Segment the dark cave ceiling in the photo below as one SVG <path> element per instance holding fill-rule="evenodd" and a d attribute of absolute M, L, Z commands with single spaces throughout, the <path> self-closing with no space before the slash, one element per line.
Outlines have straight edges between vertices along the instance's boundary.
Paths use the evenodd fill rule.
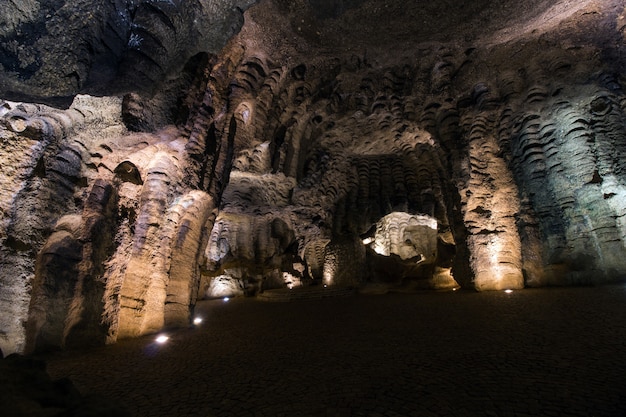
<path fill-rule="evenodd" d="M 119 0 L 102 3 L 84 0 L 70 3 L 34 0 L 27 2 L 11 2 L 0 11 L 0 60 L 2 64 L 0 75 L 0 93 L 4 98 L 31 100 L 68 106 L 74 94 L 85 93 L 104 95 L 135 91 L 154 92 L 165 79 L 180 71 L 191 56 L 202 51 L 217 53 L 227 40 L 237 32 L 243 22 L 242 11 L 254 4 L 254 0 L 231 0 L 218 2 L 142 1 Z M 351 53 L 376 57 L 383 63 L 406 58 L 405 54 L 434 42 L 449 46 L 473 48 L 506 44 L 519 40 L 526 42 L 548 33 L 554 38 L 577 44 L 583 41 L 606 42 L 609 35 L 616 41 L 620 23 L 606 19 L 606 9 L 619 9 L 621 1 L 606 2 L 565 0 L 443 1 L 383 1 L 278 0 L 258 2 L 249 13 L 248 19 L 263 27 L 259 39 L 277 60 L 288 60 L 296 55 L 338 54 Z M 593 22 L 580 31 L 581 18 Z"/>

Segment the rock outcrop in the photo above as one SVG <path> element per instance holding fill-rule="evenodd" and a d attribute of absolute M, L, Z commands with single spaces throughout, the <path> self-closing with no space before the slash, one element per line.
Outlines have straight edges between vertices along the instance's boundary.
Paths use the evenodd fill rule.
<path fill-rule="evenodd" d="M 80 93 L 112 95 L 133 92 L 153 93 L 170 77 L 183 68 L 189 58 L 200 52 L 216 53 L 239 29 L 243 21 L 243 12 L 254 0 L 192 1 L 172 0 L 115 0 L 102 2 L 86 0 L 68 2 L 53 0 L 32 0 L 24 1 L 8 0 L 0 10 L 0 97 L 13 100 L 27 100 L 63 106 L 70 105 L 74 96 Z"/>
<path fill-rule="evenodd" d="M 212 45 L 186 44 L 189 34 L 211 24 L 187 2 L 139 2 L 134 17 L 138 27 L 125 33 L 151 39 L 134 59 L 129 46 L 114 61 L 120 77 L 138 88 L 122 97 L 77 96 L 67 110 L 5 100 L 1 106 L 0 251 L 0 350 L 7 353 L 106 342 L 188 324 L 197 298 L 257 294 L 271 289 L 313 285 L 357 287 L 370 282 L 412 288 L 498 290 L 531 286 L 597 284 L 622 280 L 626 272 L 626 197 L 623 155 L 626 151 L 626 114 L 624 28 L 626 13 L 623 1 L 504 1 L 494 5 L 479 0 L 453 9 L 452 2 L 348 1 L 336 2 L 266 0 L 246 11 L 243 28 L 218 52 Z M 32 78 L 19 85 L 28 96 L 71 96 L 89 86 L 56 84 L 32 67 Z M 5 30 L 15 30 L 42 15 L 26 12 Z M 115 84 L 108 93 L 130 90 Z M 231 23 L 216 12 L 212 18 Z M 159 70 L 148 70 L 150 60 Z M 111 1 L 106 7 L 123 7 Z"/>

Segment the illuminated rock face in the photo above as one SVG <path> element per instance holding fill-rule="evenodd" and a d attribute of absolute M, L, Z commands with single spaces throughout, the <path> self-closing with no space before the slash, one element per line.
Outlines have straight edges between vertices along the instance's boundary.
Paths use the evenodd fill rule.
<path fill-rule="evenodd" d="M 363 243 L 368 247 L 367 260 L 370 281 L 406 283 L 412 281 L 421 288 L 444 289 L 453 289 L 459 286 L 451 274 L 450 262 L 454 255 L 454 244 L 449 241 L 450 235 L 449 231 L 440 235 L 436 219 L 426 215 L 413 215 L 402 212 L 393 212 L 382 218 L 376 225 L 373 236 L 368 236 L 363 239 Z"/>
<path fill-rule="evenodd" d="M 286 279 L 290 280 L 296 275 L 301 278 L 301 271 L 294 270 L 294 263 L 298 263 L 297 244 L 292 227 L 278 216 L 257 216 L 222 212 L 216 220 L 206 250 L 206 282 L 202 284 L 208 297 L 218 297 L 241 294 L 253 294 L 263 289 L 282 288 L 287 284 Z"/>
<path fill-rule="evenodd" d="M 395 212 L 387 215 L 380 220 L 376 225 L 375 233 L 371 241 L 371 249 L 378 254 L 385 256 L 395 255 L 400 257 L 401 260 L 409 260 L 413 259 L 417 262 L 434 263 L 437 255 L 437 224 L 436 220 L 428 216 L 420 215 L 412 215 L 400 212 Z"/>
<path fill-rule="evenodd" d="M 0 348 L 3 353 L 109 342 L 187 324 L 196 298 L 250 295 L 277 288 L 313 285 L 359 287 L 370 282 L 413 288 L 498 290 L 534 286 L 603 283 L 623 279 L 626 272 L 626 194 L 623 162 L 626 149 L 626 94 L 624 90 L 623 34 L 615 29 L 624 17 L 619 2 L 580 2 L 561 17 L 551 1 L 523 1 L 520 20 L 482 26 L 452 10 L 439 26 L 457 28 L 442 39 L 438 30 L 423 32 L 434 23 L 412 23 L 411 13 L 434 12 L 437 5 L 389 1 L 383 10 L 368 2 L 344 2 L 333 8 L 323 1 L 315 14 L 303 0 L 294 2 L 268 1 L 246 12 L 246 24 L 218 55 L 199 53 L 149 95 L 143 87 L 156 79 L 148 74 L 138 90 L 122 97 L 77 97 L 67 111 L 28 103 L 3 102 L 0 108 L 0 241 Z M 139 11 L 172 17 L 151 24 L 188 28 L 175 2 L 146 2 Z M 62 83 L 53 92 L 36 89 L 23 94 L 64 95 L 74 92 Z M 512 1 L 490 10 L 480 1 L 471 5 L 497 18 Z M 147 56 L 129 60 L 126 69 L 141 72 Z M 388 34 L 367 23 L 366 15 L 388 27 Z M 164 62 L 183 44 L 165 45 Z M 397 40 L 401 30 L 396 17 L 414 37 Z M 35 74 L 29 88 L 47 81 Z M 352 24 L 363 30 L 358 36 L 345 28 Z M 359 42 L 368 41 L 367 53 Z"/>

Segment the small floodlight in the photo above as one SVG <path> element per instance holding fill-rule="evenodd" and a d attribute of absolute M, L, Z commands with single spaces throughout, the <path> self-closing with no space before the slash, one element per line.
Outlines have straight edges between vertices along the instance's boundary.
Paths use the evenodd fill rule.
<path fill-rule="evenodd" d="M 228 302 L 229 301 L 229 297 L 224 297 L 223 300 L 224 302 Z"/>
<path fill-rule="evenodd" d="M 508 294 L 512 293 L 514 291 L 511 289 L 506 289 L 504 292 Z"/>
<path fill-rule="evenodd" d="M 195 317 L 193 321 L 194 325 L 198 325 L 202 323 L 203 319 L 200 317 Z"/>
<path fill-rule="evenodd" d="M 165 335 L 160 335 L 156 338 L 156 342 L 159 344 L 163 344 L 169 340 L 169 337 Z"/>

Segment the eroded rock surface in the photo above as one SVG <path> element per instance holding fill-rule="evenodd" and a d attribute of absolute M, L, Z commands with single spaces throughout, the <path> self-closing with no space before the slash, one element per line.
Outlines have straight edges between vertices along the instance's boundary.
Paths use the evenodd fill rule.
<path fill-rule="evenodd" d="M 230 37 L 238 31 L 243 21 L 243 12 L 254 0 L 192 1 L 170 0 L 117 0 L 107 1 L 7 0 L 0 10 L 0 97 L 15 100 L 28 100 L 64 106 L 71 104 L 73 96 L 80 93 L 101 94 L 117 94 L 133 91 L 153 92 L 162 86 L 163 82 L 182 68 L 189 58 L 199 52 L 218 52 Z"/>
<path fill-rule="evenodd" d="M 624 91 L 624 1 L 558 1 L 448 2 L 352 1 L 336 2 L 267 0 L 248 10 L 241 31 L 218 53 L 211 46 L 191 58 L 191 50 L 168 37 L 162 60 L 184 48 L 182 70 L 160 84 L 155 81 L 169 71 L 151 72 L 143 68 L 147 55 L 128 60 L 124 80 L 137 80 L 138 89 L 122 97 L 76 97 L 67 110 L 7 101 L 1 106 L 0 237 L 2 241 L 0 291 L 0 347 L 3 353 L 114 341 L 189 323 L 196 298 L 255 294 L 276 288 L 315 285 L 358 287 L 370 282 L 419 288 L 497 290 L 529 286 L 595 284 L 622 280 L 626 272 L 626 193 L 622 152 L 626 152 L 626 95 Z M 202 16 L 165 2 L 140 2 L 135 17 L 154 12 L 152 24 L 183 33 L 191 29 L 184 16 Z M 49 98 L 58 93 L 36 90 Z M 34 12 L 20 20 L 34 20 Z"/>

